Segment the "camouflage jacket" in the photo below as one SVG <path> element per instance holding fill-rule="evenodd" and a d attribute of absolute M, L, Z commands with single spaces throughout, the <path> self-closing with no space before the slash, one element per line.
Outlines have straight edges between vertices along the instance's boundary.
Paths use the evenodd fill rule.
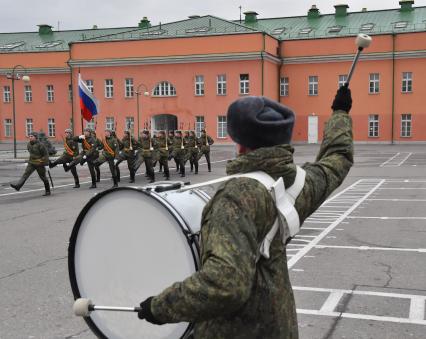
<path fill-rule="evenodd" d="M 159 155 L 162 157 L 168 157 L 169 155 L 170 149 L 173 143 L 168 137 L 167 139 L 164 137 L 158 137 L 157 140 L 157 147 L 159 151 Z M 167 150 L 166 147 L 166 143 L 167 145 Z"/>
<path fill-rule="evenodd" d="M 72 139 L 76 142 L 78 142 L 82 144 L 82 149 L 81 153 L 82 155 L 86 155 L 89 159 L 94 159 L 98 157 L 99 156 L 98 147 L 99 147 L 98 142 L 100 141 L 92 136 L 86 137 L 82 139 L 81 140 L 79 136 L 76 136 Z"/>
<path fill-rule="evenodd" d="M 210 151 L 210 144 L 211 146 L 214 142 L 214 140 L 209 136 L 203 133 L 199 139 L 198 137 L 198 141 L 200 145 L 200 150 L 202 153 L 206 153 Z"/>
<path fill-rule="evenodd" d="M 153 315 L 162 322 L 176 322 L 187 321 L 194 322 L 194 337 L 205 339 L 244 339 L 257 338 L 279 339 L 298 338 L 297 318 L 293 293 L 289 279 L 285 249 L 278 236 L 274 238 L 270 250 L 270 259 L 261 258 L 256 262 L 259 246 L 277 217 L 276 207 L 269 193 L 262 184 L 252 178 L 234 178 L 221 185 L 214 196 L 203 210 L 201 230 L 201 269 L 183 281 L 175 283 L 153 299 L 151 306 Z M 295 204 L 301 223 L 342 183 L 353 163 L 352 123 L 349 115 L 342 111 L 335 111 L 325 129 L 323 142 L 315 163 L 305 163 L 306 179 L 305 184 Z M 283 177 L 286 188 L 293 184 L 297 169 L 293 161 L 293 149 L 289 144 L 259 149 L 238 157 L 227 165 L 227 174 L 233 174 L 261 170 L 276 178 Z"/>
<path fill-rule="evenodd" d="M 65 138 L 63 139 L 64 145 L 64 150 L 63 155 L 68 155 L 72 157 L 76 157 L 79 153 L 79 150 L 78 141 L 75 141 L 73 137 L 69 137 L 71 138 Z"/>
<path fill-rule="evenodd" d="M 148 139 L 141 138 L 140 137 L 138 141 L 139 149 L 142 153 L 144 158 L 149 158 L 151 157 L 156 158 L 156 153 L 157 143 L 156 139 L 152 138 L 146 138 Z"/>
<path fill-rule="evenodd" d="M 106 137 L 105 140 L 103 140 L 99 146 L 103 150 L 102 155 L 107 159 L 113 159 L 118 157 L 119 151 L 119 145 L 116 138 L 111 136 L 110 137 Z"/>
<path fill-rule="evenodd" d="M 138 148 L 138 141 L 133 137 L 124 137 L 119 143 L 120 149 L 120 153 L 122 152 L 127 156 L 132 156 L 134 155 L 134 151 Z M 132 146 L 130 150 L 130 139 L 132 144 L 131 146 Z"/>
<path fill-rule="evenodd" d="M 29 142 L 27 145 L 27 149 L 30 155 L 28 162 L 29 163 L 33 165 L 40 166 L 44 166 L 48 165 L 49 159 L 48 151 L 47 150 L 45 146 L 37 140 L 37 141 L 33 142 Z"/>

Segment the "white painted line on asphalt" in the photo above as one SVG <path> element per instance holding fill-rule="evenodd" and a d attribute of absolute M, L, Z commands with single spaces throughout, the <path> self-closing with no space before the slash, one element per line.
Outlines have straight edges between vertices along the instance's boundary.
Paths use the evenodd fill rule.
<path fill-rule="evenodd" d="M 325 228 L 308 227 L 303 227 L 300 229 L 305 230 L 324 230 Z"/>
<path fill-rule="evenodd" d="M 292 269 L 292 271 L 297 272 L 304 272 L 304 270 L 302 269 Z"/>
<path fill-rule="evenodd" d="M 305 247 L 292 258 L 288 262 L 288 267 L 291 268 L 305 255 L 313 248 L 335 228 L 348 216 L 365 200 L 381 186 L 386 180 L 382 179 L 381 180 L 373 182 L 369 185 L 375 185 L 369 189 L 367 193 L 360 199 L 353 204 L 349 209 L 336 220 L 332 223 L 313 240 L 310 244 Z M 356 182 L 330 199 L 329 201 L 337 200 L 336 199 L 352 189 L 356 189 L 357 185 L 363 183 L 363 179 L 361 179 Z"/>
<path fill-rule="evenodd" d="M 296 235 L 295 238 L 315 238 L 315 236 L 303 235 Z"/>
<path fill-rule="evenodd" d="M 402 165 L 413 153 L 411 152 L 399 163 L 398 163 L 397 167 L 398 165 L 398 167 Z"/>
<path fill-rule="evenodd" d="M 304 258 L 314 258 L 317 256 L 309 255 L 305 255 Z"/>
<path fill-rule="evenodd" d="M 425 316 L 425 312 L 426 296 L 422 297 L 420 297 L 416 296 L 411 298 L 409 317 L 409 318 L 413 320 L 424 320 Z"/>
<path fill-rule="evenodd" d="M 382 167 L 386 165 L 398 156 L 399 156 L 400 152 L 397 153 L 386 161 L 381 164 L 380 167 Z"/>
<path fill-rule="evenodd" d="M 413 188 L 409 187 L 382 187 L 384 188 L 380 188 L 380 190 L 426 190 L 426 187 L 411 187 Z"/>
<path fill-rule="evenodd" d="M 332 291 L 322 306 L 320 310 L 320 312 L 333 312 L 335 308 L 336 308 L 339 302 L 344 295 L 345 293 L 342 291 Z"/>
<path fill-rule="evenodd" d="M 324 249 L 328 248 L 337 249 L 342 249 L 363 250 L 373 250 L 388 251 L 409 252 L 413 252 L 426 253 L 426 248 L 403 248 L 381 247 L 359 246 L 327 245 L 315 245 L 314 248 L 319 249 Z"/>
<path fill-rule="evenodd" d="M 347 219 L 371 219 L 390 220 L 426 220 L 426 217 L 387 217 L 383 216 L 385 217 L 361 216 L 348 216 Z"/>
<path fill-rule="evenodd" d="M 382 199 L 375 198 L 371 199 L 367 199 L 367 201 L 385 201 L 402 202 L 426 202 L 426 199 Z"/>

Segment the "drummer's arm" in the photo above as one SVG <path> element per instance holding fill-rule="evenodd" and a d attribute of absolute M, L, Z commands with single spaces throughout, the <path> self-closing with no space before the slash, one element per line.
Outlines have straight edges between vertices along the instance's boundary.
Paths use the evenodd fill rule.
<path fill-rule="evenodd" d="M 209 230 L 202 233 L 204 250 L 203 265 L 202 269 L 183 281 L 174 284 L 152 299 L 151 306 L 151 311 L 155 319 L 163 323 L 169 323 L 187 321 L 191 322 L 204 320 L 232 313 L 241 308 L 248 299 L 251 291 L 255 273 L 255 264 L 257 249 L 257 232 L 253 220 L 248 213 L 243 213 L 246 207 L 242 207 L 241 202 L 222 190 L 217 193 L 209 211 L 203 218 L 205 228 Z"/>

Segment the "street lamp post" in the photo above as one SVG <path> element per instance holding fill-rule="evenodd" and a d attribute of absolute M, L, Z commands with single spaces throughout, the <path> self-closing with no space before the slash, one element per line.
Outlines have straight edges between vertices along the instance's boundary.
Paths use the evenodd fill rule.
<path fill-rule="evenodd" d="M 141 93 L 140 90 L 141 87 L 144 87 L 145 91 L 143 94 L 145 95 L 143 96 L 149 96 L 149 92 L 146 85 L 142 83 L 140 84 L 139 84 L 136 91 L 137 99 L 137 126 L 138 136 L 139 138 L 140 130 L 140 112 L 139 97 Z"/>
<path fill-rule="evenodd" d="M 15 80 L 21 80 L 21 78 L 20 74 L 16 73 L 16 69 L 18 68 L 22 68 L 22 70 L 27 74 L 27 70 L 24 66 L 20 65 L 15 65 L 17 66 L 14 66 L 11 72 L 6 75 L 7 78 L 12 80 L 12 100 L 13 120 L 13 124 L 14 146 L 14 157 L 16 160 L 17 156 L 17 150 L 16 129 L 16 120 L 15 101 L 15 92 L 14 90 Z M 30 77 L 27 75 L 23 75 L 22 78 L 23 81 L 26 82 L 30 81 Z"/>

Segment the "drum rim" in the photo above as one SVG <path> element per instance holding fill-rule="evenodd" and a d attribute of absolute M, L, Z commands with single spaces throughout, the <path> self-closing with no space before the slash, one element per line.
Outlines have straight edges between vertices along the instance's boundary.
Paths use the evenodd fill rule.
<path fill-rule="evenodd" d="M 157 193 L 150 189 L 143 189 L 135 187 L 126 187 L 111 188 L 101 192 L 92 197 L 86 204 L 80 212 L 75 222 L 70 236 L 68 248 L 68 269 L 69 279 L 74 299 L 75 300 L 82 297 L 81 296 L 78 286 L 75 269 L 75 263 L 74 259 L 76 242 L 81 225 L 84 218 L 91 207 L 99 200 L 106 195 L 113 192 L 126 190 L 133 191 L 151 196 L 157 201 L 163 204 L 176 221 L 187 239 L 189 247 L 190 247 L 196 271 L 200 269 L 193 246 L 191 246 L 191 241 L 181 224 L 182 223 L 185 225 L 190 233 L 194 234 L 190 227 L 174 208 L 171 204 L 170 204 Z M 97 326 L 90 316 L 82 317 L 92 331 L 98 338 L 109 339 Z M 181 339 L 185 338 L 193 328 L 193 323 L 189 323 L 185 331 L 180 338 Z M 193 241 L 199 256 L 199 246 L 197 241 L 195 238 Z"/>

